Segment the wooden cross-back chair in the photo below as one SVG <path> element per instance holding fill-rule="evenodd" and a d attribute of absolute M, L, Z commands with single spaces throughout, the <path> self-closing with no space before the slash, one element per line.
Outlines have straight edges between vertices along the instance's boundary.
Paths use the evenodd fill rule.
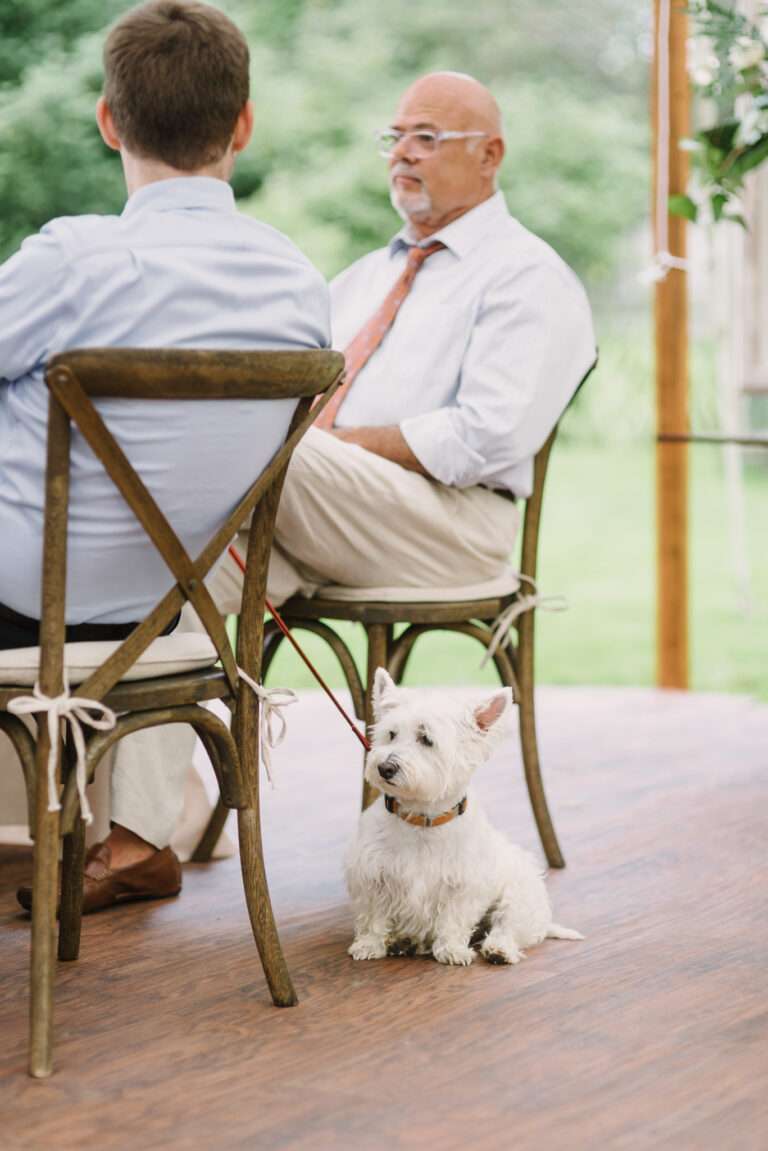
<path fill-rule="evenodd" d="M 494 644 L 495 622 L 531 590 L 524 580 L 521 586 L 512 575 L 509 590 L 499 593 L 498 585 L 488 594 L 458 601 L 448 592 L 429 602 L 413 596 L 413 589 L 402 588 L 383 602 L 370 601 L 364 589 L 325 589 L 313 598 L 294 597 L 280 609 L 289 629 L 309 631 L 322 638 L 336 655 L 349 688 L 356 717 L 369 725 L 373 722 L 372 689 L 376 667 L 387 667 L 396 682 L 401 682 L 416 641 L 434 631 L 450 631 L 468 635 L 493 651 L 492 659 L 502 684 L 511 687 L 519 710 L 519 731 L 526 783 L 541 843 L 550 868 L 563 868 L 565 863 L 550 814 L 542 779 L 536 727 L 534 693 L 534 644 L 535 606 L 514 619 L 506 646 Z M 536 580 L 544 488 L 550 457 L 559 428 L 557 424 L 535 457 L 532 495 L 525 502 L 519 571 L 530 580 Z M 336 621 L 353 621 L 363 625 L 368 643 L 364 684 L 350 649 L 331 624 Z M 209 859 L 227 813 L 219 804 L 193 858 Z M 271 620 L 265 628 L 264 679 L 285 636 Z M 373 802 L 379 793 L 363 780 L 363 809 Z M 594 361 L 576 389 L 575 397 L 597 365 Z M 406 625 L 403 631 L 395 637 L 395 625 Z"/>
<path fill-rule="evenodd" d="M 451 631 L 471 636 L 488 649 L 494 635 L 494 622 L 527 591 L 525 584 L 509 593 L 462 601 L 439 599 L 429 602 L 407 598 L 409 589 L 403 588 L 401 599 L 376 602 L 363 599 L 335 599 L 322 591 L 312 598 L 294 597 L 281 608 L 282 618 L 292 631 L 307 630 L 322 638 L 336 655 L 351 695 L 355 715 L 368 726 L 373 723 L 372 692 L 374 673 L 379 666 L 386 667 L 395 681 L 400 684 L 417 640 L 435 631 Z M 549 866 L 563 868 L 564 861 L 547 804 L 541 773 L 536 732 L 534 701 L 534 608 L 521 614 L 513 625 L 516 635 L 506 647 L 497 647 L 492 658 L 502 684 L 510 686 L 519 709 L 519 727 L 526 781 L 536 823 Z M 520 570 L 532 579 L 536 578 L 539 534 L 544 485 L 549 458 L 557 434 L 555 428 L 535 458 L 533 491 L 525 506 Z M 365 683 L 361 678 L 353 656 L 341 635 L 330 625 L 337 621 L 351 621 L 363 625 L 367 643 Z M 264 631 L 266 644 L 262 669 L 265 678 L 284 637 L 271 620 Z M 367 807 L 380 794 L 364 780 L 362 806 Z M 395 637 L 395 626 L 405 624 L 405 629 Z M 207 842 L 213 845 L 213 835 L 206 835 Z"/>
<path fill-rule="evenodd" d="M 126 640 L 108 644 L 108 655 L 82 674 L 76 696 L 102 702 L 118 715 L 116 727 L 86 736 L 86 763 L 89 780 L 104 753 L 120 738 L 141 728 L 179 722 L 190 723 L 200 737 L 215 769 L 224 805 L 237 809 L 243 882 L 253 932 L 274 1003 L 287 1006 L 297 1002 L 274 922 L 263 862 L 259 816 L 259 698 L 240 678 L 238 669 L 260 682 L 266 576 L 277 505 L 285 472 L 295 445 L 335 390 L 343 371 L 343 356 L 325 351 L 254 352 L 101 349 L 69 352 L 52 358 L 46 369 L 49 409 L 39 667 L 32 680 L 13 681 L 14 651 L 0 652 L 0 724 L 17 750 L 26 778 L 34 843 L 31 972 L 30 1073 L 38 1078 L 50 1074 L 52 1064 L 53 991 L 59 840 L 64 835 L 58 955 L 62 960 L 78 958 L 85 844 L 71 740 L 62 740 L 57 752 L 56 794 L 61 796 L 61 811 L 50 811 L 47 769 L 50 746 L 46 716 L 38 719 L 36 737 L 8 708 L 14 699 L 29 695 L 31 681 L 50 699 L 67 691 L 65 665 L 71 668 L 84 644 L 65 645 L 65 599 L 71 424 L 77 427 L 119 490 L 177 581 Z M 199 555 L 191 558 L 91 402 L 105 397 L 147 401 L 157 400 L 298 399 L 298 403 L 284 443 Z M 252 521 L 237 654 L 233 653 L 220 615 L 204 583 L 205 576 L 251 512 Z M 189 660 L 189 636 L 162 636 L 186 601 L 192 603 L 205 626 L 204 652 Z M 222 699 L 233 712 L 232 731 L 200 702 Z M 171 663 L 142 671 L 142 662 L 159 642 Z M 324 392 L 321 402 L 310 412 L 313 397 Z"/>

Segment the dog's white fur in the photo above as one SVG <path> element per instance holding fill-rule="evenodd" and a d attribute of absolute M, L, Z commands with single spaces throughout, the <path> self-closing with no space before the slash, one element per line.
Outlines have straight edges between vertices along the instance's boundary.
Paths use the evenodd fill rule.
<path fill-rule="evenodd" d="M 511 844 L 490 824 L 468 785 L 472 776 L 499 742 L 513 703 L 510 688 L 501 689 L 483 703 L 457 709 L 454 701 L 399 689 L 382 667 L 375 674 L 373 702 L 376 725 L 366 767 L 368 783 L 397 799 L 403 811 L 436 817 L 469 796 L 466 812 L 451 821 L 433 828 L 410 825 L 377 802 L 362 814 L 357 838 L 346 858 L 346 878 L 355 913 L 355 938 L 348 951 L 355 960 L 374 959 L 406 950 L 434 956 L 440 963 L 469 965 L 476 955 L 469 941 L 483 919 L 488 928 L 479 950 L 489 962 L 514 964 L 524 957 L 524 949 L 549 938 L 582 939 L 579 933 L 554 924 L 541 869 L 531 854 Z"/>

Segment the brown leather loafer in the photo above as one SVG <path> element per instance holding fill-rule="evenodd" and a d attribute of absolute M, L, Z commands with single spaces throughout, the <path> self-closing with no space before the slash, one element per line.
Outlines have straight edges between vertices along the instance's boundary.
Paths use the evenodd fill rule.
<path fill-rule="evenodd" d="M 147 859 L 129 867 L 117 869 L 111 868 L 111 850 L 107 842 L 94 844 L 87 854 L 84 873 L 83 910 L 84 915 L 108 908 L 124 902 L 159 899 L 175 896 L 180 892 L 182 884 L 180 860 L 169 846 L 157 851 Z M 22 885 L 17 892 L 17 899 L 22 908 L 31 912 L 32 904 L 32 887 Z"/>

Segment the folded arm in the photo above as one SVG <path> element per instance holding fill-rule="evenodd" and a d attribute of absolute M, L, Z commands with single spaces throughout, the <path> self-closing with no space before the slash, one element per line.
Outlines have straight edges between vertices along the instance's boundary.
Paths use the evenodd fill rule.
<path fill-rule="evenodd" d="M 462 365 L 455 404 L 404 419 L 399 426 L 335 429 L 336 435 L 412 470 L 460 488 L 483 482 L 490 475 L 533 456 L 545 440 L 594 358 L 594 338 L 588 305 L 580 286 L 554 268 L 538 265 L 498 281 L 484 295 Z"/>
<path fill-rule="evenodd" d="M 376 427 L 334 428 L 332 434 L 343 441 L 356 444 L 405 468 L 434 479 L 412 451 L 398 426 Z"/>

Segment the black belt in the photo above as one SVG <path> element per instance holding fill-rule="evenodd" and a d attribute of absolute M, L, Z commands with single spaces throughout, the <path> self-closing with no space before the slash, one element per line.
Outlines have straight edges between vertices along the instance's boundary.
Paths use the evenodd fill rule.
<path fill-rule="evenodd" d="M 495 488 L 490 487 L 487 485 L 479 485 L 481 486 L 497 495 L 514 503 L 517 503 L 517 496 L 507 489 Z"/>
<path fill-rule="evenodd" d="M 90 642 L 124 640 L 139 626 L 138 622 L 126 622 L 106 624 L 87 623 L 67 625 L 65 629 L 65 642 Z M 22 633 L 28 633 L 29 646 L 39 646 L 39 637 L 40 621 L 24 615 L 0 603 L 0 620 L 11 625 Z M 180 617 L 180 612 L 161 634 L 169 634 L 176 626 Z"/>

